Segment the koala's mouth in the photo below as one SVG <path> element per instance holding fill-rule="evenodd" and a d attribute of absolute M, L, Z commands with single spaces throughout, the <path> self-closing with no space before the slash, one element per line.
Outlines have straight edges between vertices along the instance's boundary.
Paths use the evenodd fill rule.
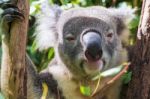
<path fill-rule="evenodd" d="M 84 60 L 81 62 L 81 66 L 83 70 L 84 68 L 85 73 L 89 75 L 92 75 L 98 73 L 102 70 L 105 65 L 105 60 L 103 59 L 98 59 L 100 60 L 92 61 Z"/>

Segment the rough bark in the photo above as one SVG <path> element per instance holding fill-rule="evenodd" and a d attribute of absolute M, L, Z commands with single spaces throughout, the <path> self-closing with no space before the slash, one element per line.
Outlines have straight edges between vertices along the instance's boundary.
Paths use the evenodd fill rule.
<path fill-rule="evenodd" d="M 19 9 L 24 16 L 24 19 L 21 21 L 13 21 L 10 26 L 10 37 L 9 42 L 5 43 L 7 42 L 2 41 L 2 56 L 1 77 L 1 90 L 4 95 L 5 95 L 6 99 L 27 99 L 27 85 L 26 87 L 27 80 L 27 76 L 25 63 L 26 45 L 26 39 L 28 27 L 29 8 L 29 0 L 12 0 L 11 3 L 16 4 Z"/>
<path fill-rule="evenodd" d="M 143 3 L 141 17 L 140 23 L 138 31 L 138 38 L 135 46 L 133 50 L 133 53 L 131 63 L 132 76 L 132 80 L 130 81 L 129 86 L 127 90 L 127 95 L 125 99 L 150 99 L 150 0 L 143 0 Z"/>

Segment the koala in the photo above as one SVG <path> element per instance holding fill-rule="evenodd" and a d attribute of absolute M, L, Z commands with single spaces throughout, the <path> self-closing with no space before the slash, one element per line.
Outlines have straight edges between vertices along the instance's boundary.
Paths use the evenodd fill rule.
<path fill-rule="evenodd" d="M 49 89 L 53 88 L 59 91 L 55 92 L 51 90 L 49 94 L 53 98 L 68 99 L 111 99 L 120 99 L 120 91 L 122 83 L 122 80 L 120 79 L 116 81 L 108 87 L 104 85 L 114 76 L 103 78 L 101 79 L 100 86 L 99 85 L 96 92 L 100 91 L 99 96 L 91 97 L 84 96 L 80 92 L 80 85 L 89 85 L 93 93 L 98 81 L 92 81 L 91 78 L 95 76 L 99 73 L 110 69 L 123 63 L 124 62 L 128 61 L 128 56 L 126 48 L 123 47 L 127 40 L 129 31 L 127 27 L 128 22 L 133 18 L 133 10 L 126 9 L 122 9 L 106 8 L 100 6 L 96 6 L 84 8 L 74 8 L 67 10 L 63 11 L 57 6 L 52 7 L 44 4 L 42 8 L 42 14 L 39 18 L 37 23 L 38 23 L 36 34 L 36 38 L 37 46 L 41 51 L 50 47 L 54 47 L 55 51 L 55 58 L 50 63 L 48 67 L 39 74 L 39 78 L 48 83 Z M 52 80 L 55 81 L 55 88 L 50 84 Z M 47 98 L 52 98 L 47 96 Z"/>
<path fill-rule="evenodd" d="M 36 35 L 36 40 L 38 49 L 42 51 L 52 47 L 55 49 L 55 56 L 53 60 L 49 64 L 47 68 L 39 73 L 36 70 L 34 65 L 28 55 L 26 57 L 26 62 L 28 75 L 27 88 L 28 99 L 40 99 L 42 96 L 44 90 L 42 86 L 44 82 L 48 87 L 48 94 L 46 95 L 46 99 L 120 99 L 120 91 L 122 83 L 122 78 L 115 81 L 109 86 L 105 86 L 107 82 L 113 78 L 114 76 L 105 77 L 101 79 L 99 86 L 97 87 L 97 80 L 93 82 L 92 78 L 99 74 L 101 72 L 108 70 L 117 66 L 124 62 L 128 61 L 128 57 L 127 50 L 123 46 L 128 38 L 129 31 L 127 28 L 127 23 L 132 19 L 133 15 L 133 10 L 128 9 L 124 9 L 106 8 L 100 6 L 96 6 L 83 8 L 82 7 L 78 8 L 74 8 L 67 10 L 61 10 L 59 6 L 50 6 L 46 3 L 42 3 L 42 12 L 38 19 L 37 24 L 38 24 L 35 35 Z M 97 96 L 89 96 L 83 95 L 80 91 L 80 85 L 89 86 L 92 92 L 97 88 L 96 93 L 99 95 Z M 11 5 L 11 11 L 16 11 L 16 6 L 14 9 Z M 10 13 L 14 18 L 14 14 L 20 14 L 18 13 Z M 5 13 L 4 12 L 3 16 L 9 12 Z"/>

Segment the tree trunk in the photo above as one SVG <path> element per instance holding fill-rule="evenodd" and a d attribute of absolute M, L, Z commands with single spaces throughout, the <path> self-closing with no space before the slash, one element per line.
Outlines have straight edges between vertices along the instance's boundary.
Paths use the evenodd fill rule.
<path fill-rule="evenodd" d="M 1 90 L 3 94 L 4 94 L 6 99 L 27 99 L 27 78 L 27 73 L 25 63 L 26 45 L 26 39 L 28 27 L 29 9 L 29 0 L 11 0 L 11 3 L 15 4 L 19 9 L 24 16 L 24 19 L 21 21 L 13 21 L 10 26 L 9 28 L 10 30 L 9 35 L 10 33 L 10 37 L 9 42 L 5 43 L 7 42 L 2 41 L 2 58 L 1 75 Z"/>
<path fill-rule="evenodd" d="M 132 60 L 131 60 L 132 80 L 130 81 L 129 86 L 127 90 L 127 94 L 125 99 L 150 99 L 150 0 L 143 0 L 143 3 L 141 17 L 140 23 L 138 31 L 138 35 L 137 35 L 139 39 L 138 38 L 135 46 L 133 50 Z"/>

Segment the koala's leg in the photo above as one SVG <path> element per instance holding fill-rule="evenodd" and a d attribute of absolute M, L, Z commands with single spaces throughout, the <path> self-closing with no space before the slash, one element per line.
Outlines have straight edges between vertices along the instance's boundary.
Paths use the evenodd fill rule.
<path fill-rule="evenodd" d="M 9 72 L 9 68 L 5 68 L 8 67 L 9 63 L 11 63 L 10 52 L 10 48 L 9 43 L 10 45 L 10 39 L 11 35 L 10 33 L 11 23 L 14 21 L 22 20 L 22 18 L 24 18 L 22 14 L 21 14 L 16 6 L 11 4 L 5 3 L 7 4 L 1 4 L 0 7 L 1 7 L 0 10 L 1 14 L 0 12 L 0 34 L 2 38 L 1 37 L 2 41 L 2 57 L 1 72 L 1 78 L 0 76 L 1 80 L 0 79 L 1 83 L 1 87 L 0 85 L 2 93 L 7 97 L 8 95 L 7 90 L 8 92 L 8 77 L 12 74 Z"/>

